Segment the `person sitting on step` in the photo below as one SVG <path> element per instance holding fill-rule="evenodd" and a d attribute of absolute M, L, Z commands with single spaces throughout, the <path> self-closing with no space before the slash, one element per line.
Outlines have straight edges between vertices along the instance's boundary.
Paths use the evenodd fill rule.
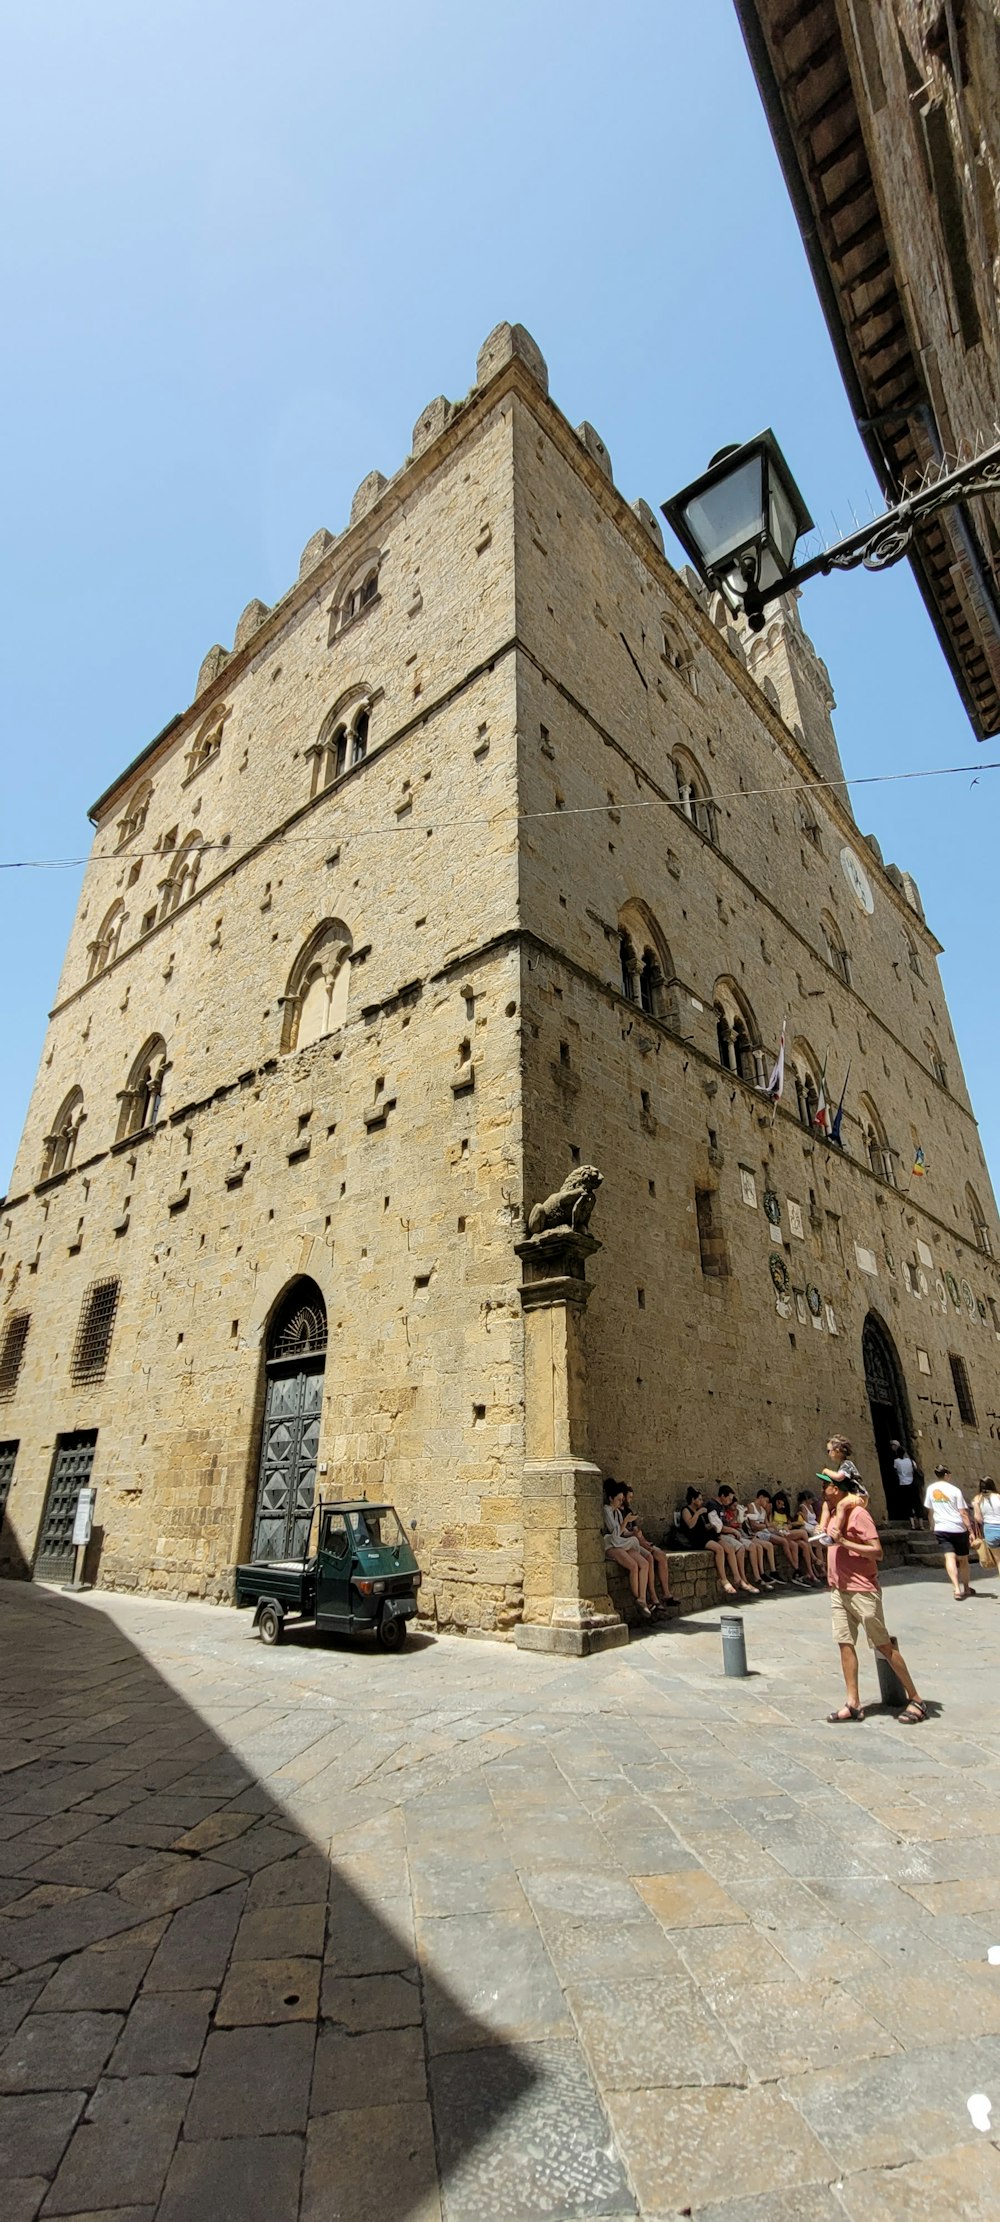
<path fill-rule="evenodd" d="M 703 1492 L 693 1484 L 686 1489 L 684 1504 L 675 1513 L 674 1529 L 679 1548 L 707 1551 L 713 1560 L 717 1577 L 725 1594 L 735 1595 L 738 1588 L 745 1589 L 749 1587 L 742 1578 L 739 1556 L 732 1541 L 724 1535 L 721 1515 L 710 1514 Z"/>
<path fill-rule="evenodd" d="M 649 1621 L 655 1617 L 655 1606 L 650 1600 L 650 1588 L 655 1599 L 652 1570 L 653 1560 L 643 1553 L 637 1537 L 624 1533 L 625 1487 L 609 1476 L 604 1484 L 604 1547 L 607 1558 L 624 1569 L 641 1618 Z"/>
<path fill-rule="evenodd" d="M 653 1562 L 651 1578 L 651 1593 L 653 1602 L 658 1604 L 660 1608 L 678 1606 L 680 1601 L 671 1594 L 669 1583 L 669 1563 L 666 1551 L 660 1546 L 654 1544 L 641 1528 L 634 1503 L 634 1491 L 630 1485 L 625 1485 L 625 1503 L 622 1526 L 624 1535 L 628 1538 L 636 1538 L 644 1554 Z M 657 1601 L 655 1578 L 659 1574 L 661 1596 Z"/>

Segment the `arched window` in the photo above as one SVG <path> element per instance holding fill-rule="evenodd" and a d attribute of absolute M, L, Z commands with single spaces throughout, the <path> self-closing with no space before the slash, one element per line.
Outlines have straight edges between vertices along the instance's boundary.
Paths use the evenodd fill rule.
<path fill-rule="evenodd" d="M 46 1180 L 71 1169 L 79 1131 L 85 1116 L 82 1090 L 77 1086 L 66 1096 L 54 1120 L 51 1132 L 44 1140 L 42 1166 L 40 1178 Z"/>
<path fill-rule="evenodd" d="M 118 824 L 118 847 L 122 848 L 144 828 L 153 791 L 152 784 L 146 780 L 133 790 L 126 803 L 123 814 Z"/>
<path fill-rule="evenodd" d="M 714 989 L 713 1000 L 719 1061 L 722 1066 L 752 1086 L 762 1087 L 765 1081 L 764 1058 L 758 1024 L 750 1006 L 731 979 L 719 979 Z"/>
<path fill-rule="evenodd" d="M 352 941 L 348 929 L 340 920 L 327 920 L 310 937 L 293 966 L 283 1000 L 284 1012 L 281 1047 L 285 1051 L 302 1050 L 334 1032 L 346 1022 L 349 997 Z"/>
<path fill-rule="evenodd" d="M 675 1019 L 671 988 L 675 976 L 673 960 L 669 948 L 652 913 L 643 902 L 633 901 L 625 906 L 619 915 L 618 942 L 621 976 L 621 992 L 650 1016 L 671 1024 Z"/>
<path fill-rule="evenodd" d="M 125 916 L 124 901 L 119 897 L 107 912 L 95 938 L 89 945 L 88 980 L 97 977 L 113 960 L 117 952 Z"/>
<path fill-rule="evenodd" d="M 931 1070 L 936 1081 L 943 1087 L 947 1087 L 947 1071 L 935 1037 L 928 1031 L 924 1036 L 924 1044 Z"/>
<path fill-rule="evenodd" d="M 678 674 L 696 695 L 698 691 L 696 671 L 693 651 L 678 622 L 671 616 L 664 614 L 661 618 L 663 646 L 662 659 L 669 669 Z"/>
<path fill-rule="evenodd" d="M 312 761 L 312 795 L 321 792 L 341 778 L 345 772 L 364 760 L 368 751 L 372 706 L 372 693 L 368 687 L 354 687 L 347 696 L 341 696 L 325 720 L 316 743 L 307 753 Z"/>
<path fill-rule="evenodd" d="M 984 1255 L 992 1256 L 992 1246 L 989 1229 L 982 1208 L 971 1184 L 967 1184 L 965 1192 L 967 1206 L 973 1226 L 977 1245 Z"/>
<path fill-rule="evenodd" d="M 331 611 L 330 638 L 343 631 L 379 600 L 380 555 L 370 553 L 354 570 L 347 583 L 340 591 Z"/>
<path fill-rule="evenodd" d="M 800 831 L 802 835 L 819 854 L 823 854 L 820 828 L 807 796 L 801 795 L 798 804 L 798 815 Z"/>
<path fill-rule="evenodd" d="M 155 1035 L 147 1041 L 131 1069 L 125 1089 L 118 1098 L 121 1106 L 117 1137 L 119 1141 L 152 1129 L 155 1125 L 162 1099 L 167 1068 L 166 1046 L 162 1037 Z"/>
<path fill-rule="evenodd" d="M 869 1097 L 861 1097 L 860 1112 L 865 1151 L 872 1170 L 879 1178 L 895 1187 L 894 1155 L 889 1145 L 885 1126 L 877 1109 Z"/>
<path fill-rule="evenodd" d="M 716 807 L 711 795 L 710 785 L 694 757 L 684 751 L 677 751 L 673 759 L 679 802 L 682 813 L 714 846 L 718 846 L 718 827 Z"/>
<path fill-rule="evenodd" d="M 923 977 L 918 948 L 908 933 L 905 937 L 909 970 L 921 981 Z"/>
<path fill-rule="evenodd" d="M 850 961 L 838 923 L 832 913 L 826 912 L 822 914 L 821 924 L 828 962 L 846 986 L 851 986 Z"/>
<path fill-rule="evenodd" d="M 357 713 L 351 726 L 351 744 L 350 759 L 352 767 L 363 760 L 367 753 L 368 738 L 370 719 L 367 708 L 362 708 Z"/>
<path fill-rule="evenodd" d="M 191 832 L 173 853 L 167 876 L 159 883 L 161 891 L 160 920 L 171 915 L 194 894 L 199 870 L 202 845 L 201 835 Z"/>
<path fill-rule="evenodd" d="M 801 1124 L 808 1130 L 812 1130 L 819 1101 L 819 1078 L 821 1066 L 810 1046 L 800 1038 L 792 1046 L 790 1062 L 792 1083 L 794 1087 L 797 1113 Z"/>
<path fill-rule="evenodd" d="M 206 766 L 220 751 L 224 725 L 229 713 L 229 709 L 216 707 L 199 728 L 188 754 L 187 777 L 192 777 Z"/>

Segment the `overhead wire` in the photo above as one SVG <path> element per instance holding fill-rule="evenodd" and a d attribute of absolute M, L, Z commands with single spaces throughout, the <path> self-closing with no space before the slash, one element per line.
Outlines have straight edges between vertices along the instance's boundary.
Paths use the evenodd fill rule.
<path fill-rule="evenodd" d="M 612 812 L 665 809 L 677 816 L 685 816 L 683 804 L 675 798 L 657 796 L 627 801 L 615 799 L 589 805 L 556 805 L 550 809 L 511 813 L 508 817 L 469 815 L 451 819 L 416 820 L 409 814 L 393 823 L 357 827 L 339 837 L 346 841 L 403 833 L 461 830 L 475 826 L 499 827 L 504 824 L 526 824 L 554 818 L 566 819 L 586 815 L 608 816 Z M 1000 770 L 1000 760 L 911 769 L 896 772 L 794 782 L 783 781 L 769 786 L 710 791 L 703 799 L 712 805 L 770 797 L 809 794 L 842 787 L 846 789 L 896 783 Z M 73 869 L 91 863 L 130 863 L 181 856 L 182 850 L 137 851 L 126 848 L 60 858 L 0 859 L 0 871 Z M 196 843 L 200 854 L 230 848 L 229 839 L 219 842 L 205 841 Z M 315 836 L 315 825 L 302 830 L 302 837 Z M 274 836 L 286 840 L 294 838 L 291 830 Z M 333 794 L 333 786 L 323 792 Z"/>

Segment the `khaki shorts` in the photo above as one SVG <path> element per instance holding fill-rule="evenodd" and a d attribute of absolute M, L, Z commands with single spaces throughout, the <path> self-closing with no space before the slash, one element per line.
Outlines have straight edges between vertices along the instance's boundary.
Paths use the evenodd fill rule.
<path fill-rule="evenodd" d="M 891 1641 L 884 1622 L 881 1592 L 832 1590 L 831 1594 L 832 1610 L 832 1630 L 835 1643 L 856 1646 L 860 1630 L 863 1626 L 870 1648 L 877 1649 L 888 1646 Z"/>

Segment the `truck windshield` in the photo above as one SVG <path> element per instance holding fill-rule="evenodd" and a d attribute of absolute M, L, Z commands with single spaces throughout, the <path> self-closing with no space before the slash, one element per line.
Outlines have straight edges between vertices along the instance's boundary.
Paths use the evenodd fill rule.
<path fill-rule="evenodd" d="M 353 1511 L 346 1515 L 358 1546 L 378 1547 L 383 1544 L 396 1550 L 406 1541 L 396 1511 L 390 1506 L 378 1507 L 366 1507 L 364 1511 Z"/>

